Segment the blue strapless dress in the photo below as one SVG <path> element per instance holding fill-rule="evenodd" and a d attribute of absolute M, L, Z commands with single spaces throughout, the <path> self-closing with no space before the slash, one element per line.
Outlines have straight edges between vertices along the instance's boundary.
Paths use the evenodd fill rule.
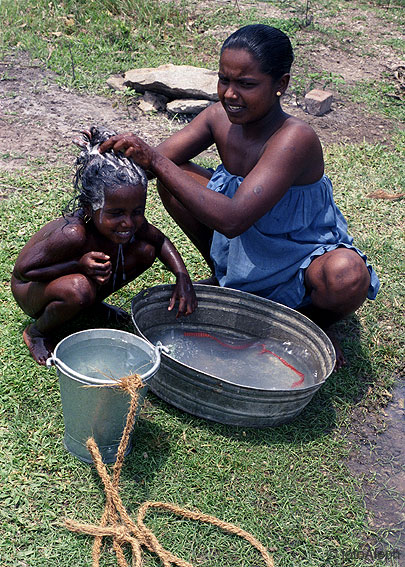
<path fill-rule="evenodd" d="M 211 248 L 211 257 L 214 263 L 216 276 L 221 286 L 246 291 L 294 308 L 301 307 L 311 302 L 304 284 L 304 272 L 314 258 L 338 247 L 344 247 L 355 250 L 365 261 L 371 277 L 368 298 L 375 299 L 380 286 L 379 279 L 363 253 L 353 245 L 353 239 L 347 232 L 347 223 L 334 201 L 331 181 L 325 175 L 317 182 L 309 185 L 292 186 L 275 206 L 240 236 L 230 239 L 214 230 Z M 242 181 L 242 177 L 230 174 L 221 163 L 206 186 L 210 189 L 232 198 Z"/>

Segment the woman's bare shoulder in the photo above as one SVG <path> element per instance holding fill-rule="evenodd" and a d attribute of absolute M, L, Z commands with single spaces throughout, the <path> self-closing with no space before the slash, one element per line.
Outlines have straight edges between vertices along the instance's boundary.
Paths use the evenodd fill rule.
<path fill-rule="evenodd" d="M 310 142 L 320 144 L 319 138 L 317 134 L 311 125 L 303 120 L 299 118 L 290 115 L 284 123 L 280 130 L 280 134 L 296 139 L 297 143 L 306 144 Z"/>
<path fill-rule="evenodd" d="M 289 116 L 280 128 L 268 141 L 265 145 L 260 159 L 258 163 L 267 168 L 271 164 L 275 171 L 282 172 L 289 184 L 294 185 L 301 185 L 310 183 L 320 178 L 324 171 L 324 164 L 322 147 L 318 136 L 313 128 L 309 124 L 302 120 L 293 116 Z"/>

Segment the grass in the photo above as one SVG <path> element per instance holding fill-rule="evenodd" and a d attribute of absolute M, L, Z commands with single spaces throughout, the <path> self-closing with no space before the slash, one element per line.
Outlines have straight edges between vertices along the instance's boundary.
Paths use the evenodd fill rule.
<path fill-rule="evenodd" d="M 297 420 L 280 428 L 253 430 L 221 426 L 186 415 L 150 395 L 134 433 L 134 450 L 125 462 L 121 485 L 122 498 L 133 518 L 141 501 L 160 500 L 198 509 L 245 528 L 273 550 L 277 567 L 335 567 L 399 566 L 399 560 L 382 537 L 370 528 L 360 491 L 361 478 L 351 476 L 344 461 L 350 449 L 344 433 L 350 429 L 353 411 L 363 407 L 365 418 L 384 404 L 395 379 L 403 373 L 404 348 L 403 331 L 403 202 L 375 200 L 367 196 L 377 190 L 400 194 L 404 184 L 404 136 L 396 133 L 389 148 L 381 144 L 339 145 L 326 148 L 327 172 L 334 182 L 335 196 L 358 246 L 368 254 L 383 284 L 380 294 L 339 327 L 350 365 L 330 378 Z M 0 170 L 0 193 L 7 197 L 0 201 L 1 271 L 0 304 L 1 405 L 0 412 L 0 567 L 58 567 L 62 565 L 90 565 L 91 539 L 68 532 L 62 525 L 64 516 L 96 523 L 105 506 L 101 486 L 92 468 L 77 461 L 62 448 L 63 422 L 56 372 L 34 365 L 20 336 L 28 320 L 13 301 L 9 281 L 15 259 L 28 238 L 63 207 L 70 197 L 72 171 L 65 166 L 32 160 L 25 169 Z M 106 76 L 135 66 L 156 65 L 171 60 L 216 67 L 219 41 L 209 32 L 260 20 L 280 27 L 290 34 L 295 44 L 309 37 L 333 43 L 348 31 L 324 25 L 321 14 L 335 19 L 349 9 L 347 1 L 310 2 L 315 21 L 302 29 L 305 2 L 267 2 L 268 6 L 282 7 L 282 16 L 263 13 L 253 3 L 239 11 L 237 2 L 203 9 L 197 4 L 137 0 L 109 1 L 0 1 L 2 24 L 0 52 L 22 48 L 57 72 L 61 83 L 87 92 L 102 92 Z M 151 513 L 147 522 L 165 546 L 201 567 L 258 566 L 260 558 L 243 542 L 208 527 L 175 518 L 167 514 Z M 209 275 L 200 257 L 163 210 L 154 185 L 150 183 L 147 217 L 171 237 L 183 256 L 193 279 Z M 153 268 L 111 298 L 114 303 L 128 308 L 133 295 L 150 286 L 173 281 L 172 276 L 157 261 Z M 387 97 L 385 108 L 375 106 L 385 80 L 358 89 L 358 99 L 393 118 L 402 116 L 394 98 Z M 400 4 L 376 2 L 356 3 L 361 15 L 379 14 L 395 29 L 399 29 Z M 308 78 L 344 89 L 339 75 L 302 67 L 303 58 L 297 60 L 297 90 Z M 108 543 L 102 565 L 116 565 Z M 98 321 L 81 320 L 69 329 L 100 325 Z M 146 554 L 145 567 L 158 565 L 154 558 Z M 370 541 L 374 554 L 365 552 L 365 540 Z M 6 152 L 0 158 L 13 160 L 20 157 Z M 366 40 L 358 35 L 359 49 Z M 391 44 L 400 51 L 400 44 L 392 40 Z"/>

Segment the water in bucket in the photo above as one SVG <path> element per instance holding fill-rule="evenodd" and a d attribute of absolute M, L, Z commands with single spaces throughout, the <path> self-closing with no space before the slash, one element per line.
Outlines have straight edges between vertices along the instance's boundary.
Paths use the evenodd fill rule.
<path fill-rule="evenodd" d="M 160 330 L 155 330 L 147 337 L 154 343 L 161 341 L 169 350 L 168 354 L 178 361 L 195 369 L 235 384 L 270 390 L 280 390 L 307 387 L 315 383 L 317 376 L 317 371 L 310 367 L 310 352 L 304 347 L 292 344 L 291 341 L 281 341 L 273 338 L 249 340 L 215 334 L 201 332 L 188 332 L 183 329 L 175 328 Z"/>

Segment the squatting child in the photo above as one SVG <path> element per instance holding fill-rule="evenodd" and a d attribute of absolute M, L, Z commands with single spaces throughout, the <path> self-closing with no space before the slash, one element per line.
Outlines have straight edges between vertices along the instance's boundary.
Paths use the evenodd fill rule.
<path fill-rule="evenodd" d="M 102 154 L 98 151 L 100 144 L 116 133 L 100 128 L 93 127 L 74 142 L 82 148 L 78 158 L 74 184 L 78 193 L 62 216 L 50 222 L 33 235 L 20 253 L 15 264 L 11 281 L 12 292 L 18 304 L 24 312 L 36 320 L 24 329 L 23 338 L 35 360 L 43 365 L 55 346 L 54 331 L 85 309 L 96 305 L 107 314 L 112 313 L 116 316 L 126 316 L 125 312 L 102 301 L 147 270 L 158 257 L 176 277 L 176 282 L 169 304 L 170 311 L 179 300 L 178 316 L 191 314 L 198 304 L 188 272 L 177 250 L 161 231 L 149 223 L 144 216 L 146 197 L 147 181 L 144 171 L 132 161 L 122 155 L 109 152 Z"/>

